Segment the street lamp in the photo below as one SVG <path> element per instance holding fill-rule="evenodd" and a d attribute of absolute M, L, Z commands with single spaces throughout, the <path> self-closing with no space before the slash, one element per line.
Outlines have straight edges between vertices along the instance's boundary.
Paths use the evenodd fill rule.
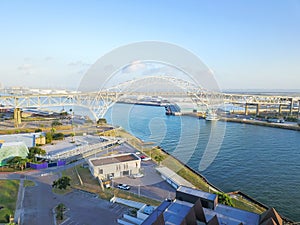
<path fill-rule="evenodd" d="M 69 110 L 71 115 L 71 120 L 72 132 L 72 136 L 71 134 L 72 138 L 72 142 L 75 142 L 74 138 L 75 134 L 74 132 L 74 128 L 73 121 L 74 123 L 73 119 L 74 117 L 74 113 L 72 109 Z"/>
<path fill-rule="evenodd" d="M 138 195 L 140 198 L 140 183 L 138 186 Z"/>

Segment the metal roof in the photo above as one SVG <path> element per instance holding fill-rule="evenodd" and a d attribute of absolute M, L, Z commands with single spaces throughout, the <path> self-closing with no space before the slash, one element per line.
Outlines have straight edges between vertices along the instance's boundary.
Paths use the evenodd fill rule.
<path fill-rule="evenodd" d="M 165 224 L 171 224 L 178 225 L 182 224 L 182 222 L 186 217 L 190 211 L 194 204 L 183 201 L 177 200 L 176 200 L 165 210 L 164 214 Z"/>
<path fill-rule="evenodd" d="M 182 186 L 180 186 L 177 190 L 177 191 L 193 195 L 194 196 L 196 196 L 200 198 L 209 200 L 214 201 L 217 197 L 217 195 L 215 194 L 213 194 L 206 192 L 196 189 L 188 187 Z"/>
<path fill-rule="evenodd" d="M 140 158 L 134 154 L 130 153 L 129 154 L 113 155 L 114 156 L 103 157 L 95 159 L 92 159 L 90 160 L 94 167 L 95 166 L 100 166 L 105 165 L 118 163 L 132 161 L 136 160 L 140 160 Z"/>
<path fill-rule="evenodd" d="M 258 225 L 260 216 L 258 214 L 239 209 L 228 206 L 222 204 L 218 204 L 215 209 L 215 210 L 204 208 L 203 208 L 207 221 L 211 220 L 215 215 L 217 216 L 222 225 L 222 223 L 229 225 L 234 225 L 238 224 L 242 222 L 243 224 L 244 225 Z"/>
<path fill-rule="evenodd" d="M 177 174 L 173 171 L 166 167 L 157 167 L 156 170 L 161 174 L 171 180 L 179 186 L 195 187 L 194 186 L 189 182 Z"/>

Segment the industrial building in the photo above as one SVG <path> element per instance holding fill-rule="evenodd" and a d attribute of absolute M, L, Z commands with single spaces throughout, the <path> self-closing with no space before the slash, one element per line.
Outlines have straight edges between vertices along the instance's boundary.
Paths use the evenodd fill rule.
<path fill-rule="evenodd" d="M 126 176 L 137 174 L 140 172 L 141 163 L 141 159 L 136 155 L 132 153 L 128 153 L 126 154 L 122 154 L 96 158 L 92 158 L 88 160 L 89 166 L 89 168 L 91 172 L 94 177 L 98 177 L 100 180 L 104 180 Z"/>
<path fill-rule="evenodd" d="M 38 132 L 36 133 L 26 133 L 14 134 L 0 135 L 0 140 L 4 141 L 5 143 L 14 142 L 23 142 L 28 148 L 33 147 L 34 147 L 37 145 L 42 145 L 46 143 L 45 133 L 43 132 Z"/>
<path fill-rule="evenodd" d="M 162 225 L 166 224 L 179 225 L 220 225 L 224 224 L 229 225 L 282 225 L 283 222 L 280 216 L 275 209 L 271 208 L 266 211 L 261 215 L 232 207 L 218 203 L 218 199 L 216 194 L 208 193 L 188 187 L 179 187 L 176 192 L 176 200 L 166 200 L 159 206 L 143 221 L 142 225 Z"/>

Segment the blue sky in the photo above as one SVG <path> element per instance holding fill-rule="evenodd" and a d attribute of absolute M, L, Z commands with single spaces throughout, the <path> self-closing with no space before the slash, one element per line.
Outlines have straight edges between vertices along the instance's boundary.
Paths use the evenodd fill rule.
<path fill-rule="evenodd" d="M 100 57 L 111 50 L 120 46 L 134 42 L 152 40 L 163 41 L 176 44 L 193 52 L 210 68 L 215 72 L 215 76 L 222 89 L 300 89 L 300 0 L 294 0 L 261 0 L 244 1 L 240 0 L 216 1 L 182 1 L 170 0 L 136 1 L 132 0 L 106 1 L 35 1 L 29 0 L 25 1 L 3 0 L 0 3 L 0 27 L 1 31 L 0 40 L 0 82 L 6 86 L 22 86 L 52 88 L 76 88 L 87 69 Z"/>

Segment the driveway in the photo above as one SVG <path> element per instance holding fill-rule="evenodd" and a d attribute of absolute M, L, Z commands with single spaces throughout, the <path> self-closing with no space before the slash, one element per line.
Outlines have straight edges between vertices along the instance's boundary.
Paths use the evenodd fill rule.
<path fill-rule="evenodd" d="M 152 161 L 148 161 L 146 162 L 142 162 L 142 168 L 144 176 L 145 177 L 139 178 L 133 178 L 129 177 L 115 178 L 113 181 L 115 186 L 120 183 L 128 184 L 132 188 L 128 191 L 138 194 L 154 199 L 161 201 L 166 199 L 167 198 L 175 198 L 176 193 L 175 195 L 176 190 L 164 180 L 161 177 L 156 171 L 155 166 L 156 168 L 156 163 L 155 165 Z"/>

